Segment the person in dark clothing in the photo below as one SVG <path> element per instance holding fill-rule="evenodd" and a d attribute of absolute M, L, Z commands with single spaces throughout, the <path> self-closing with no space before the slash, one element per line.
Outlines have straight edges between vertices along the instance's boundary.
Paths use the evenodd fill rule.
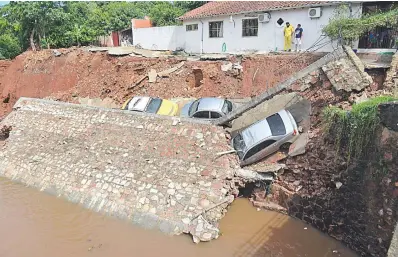
<path fill-rule="evenodd" d="M 294 33 L 295 35 L 294 43 L 295 45 L 295 51 L 298 52 L 296 51 L 301 51 L 302 38 L 303 34 L 303 28 L 301 28 L 301 24 L 298 24 L 296 28 Z"/>

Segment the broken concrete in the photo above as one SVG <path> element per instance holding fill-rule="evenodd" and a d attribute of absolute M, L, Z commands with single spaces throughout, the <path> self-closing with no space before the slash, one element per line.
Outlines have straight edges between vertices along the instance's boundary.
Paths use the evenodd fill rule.
<path fill-rule="evenodd" d="M 156 82 L 156 81 L 158 74 L 155 69 L 151 69 L 148 73 L 148 79 L 149 83 L 153 83 Z"/>
<path fill-rule="evenodd" d="M 204 54 L 200 56 L 200 60 L 226 60 L 228 57 L 228 55 L 224 54 Z"/>
<path fill-rule="evenodd" d="M 155 51 L 143 49 L 135 48 L 132 50 L 132 54 L 135 55 L 142 56 L 148 58 L 159 58 L 161 56 L 166 56 L 164 51 Z"/>
<path fill-rule="evenodd" d="M 108 54 L 110 55 L 119 56 L 128 55 L 132 53 L 136 49 L 133 47 L 113 47 L 108 49 Z"/>
<path fill-rule="evenodd" d="M 249 103 L 238 108 L 224 116 L 214 121 L 213 120 L 213 124 L 222 125 L 227 123 L 235 119 L 240 116 L 247 111 L 268 100 L 288 89 L 297 81 L 303 78 L 312 72 L 316 71 L 323 66 L 331 62 L 339 59 L 347 55 L 343 49 L 340 47 L 333 52 L 329 53 L 305 68 L 296 73 L 288 79 L 270 88 L 261 94 L 253 98 Z"/>
<path fill-rule="evenodd" d="M 388 253 L 388 257 L 397 257 L 398 255 L 398 225 L 397 223 L 394 233 L 393 238 L 392 238 Z"/>
<path fill-rule="evenodd" d="M 226 135 L 222 128 L 209 125 L 201 121 L 189 121 L 179 118 L 177 123 L 174 117 L 138 114 L 126 111 L 97 108 L 87 106 L 33 99 L 21 98 L 14 107 L 14 111 L 1 122 L 1 126 L 11 126 L 12 129 L 0 154 L 0 175 L 78 203 L 92 210 L 123 218 L 145 227 L 159 229 L 166 233 L 175 235 L 188 232 L 193 235 L 195 241 L 207 241 L 218 237 L 217 223 L 223 216 L 233 198 L 230 180 L 239 169 L 235 155 L 226 155 L 215 158 L 216 153 L 229 150 Z"/>
<path fill-rule="evenodd" d="M 389 70 L 387 71 L 386 78 L 384 83 L 384 87 L 393 91 L 398 94 L 398 53 L 395 53 L 393 57 L 392 56 L 391 66 Z"/>
<path fill-rule="evenodd" d="M 166 77 L 170 74 L 176 71 L 182 67 L 185 63 L 186 62 L 182 62 L 180 63 L 174 67 L 171 68 L 160 72 L 158 74 L 159 77 Z"/>
<path fill-rule="evenodd" d="M 287 109 L 292 105 L 298 102 L 303 101 L 303 98 L 299 95 L 295 92 L 291 93 L 282 95 L 278 95 L 269 100 L 264 102 L 260 104 L 254 108 L 249 110 L 239 117 L 232 122 L 232 130 L 231 134 L 233 135 L 237 132 L 251 125 L 255 122 L 263 119 L 283 109 Z M 300 111 L 296 111 L 298 112 L 293 112 L 296 114 L 303 113 Z"/>
<path fill-rule="evenodd" d="M 89 48 L 88 51 L 93 52 L 105 52 L 109 50 L 110 49 L 112 48 L 110 47 L 92 47 L 94 48 Z"/>
<path fill-rule="evenodd" d="M 369 74 L 365 73 L 365 67 L 361 61 L 352 50 L 350 47 L 343 47 L 346 54 L 346 57 L 329 63 L 323 66 L 322 69 L 336 91 L 343 91 L 350 92 L 354 90 L 356 91 L 360 91 L 369 86 L 372 85 L 373 81 Z"/>

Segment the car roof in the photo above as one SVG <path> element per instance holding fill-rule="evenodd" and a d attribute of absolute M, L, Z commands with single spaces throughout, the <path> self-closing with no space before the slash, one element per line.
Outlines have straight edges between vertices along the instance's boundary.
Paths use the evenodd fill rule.
<path fill-rule="evenodd" d="M 241 134 L 246 146 L 246 149 L 249 149 L 254 145 L 268 137 L 272 136 L 270 127 L 266 119 L 264 119 L 257 122 L 255 123 L 241 132 Z"/>
<path fill-rule="evenodd" d="M 151 99 L 151 97 L 143 96 L 134 96 L 130 102 L 129 102 L 128 106 L 128 110 L 140 111 L 144 112 L 148 104 Z"/>
<path fill-rule="evenodd" d="M 208 97 L 210 98 L 201 98 L 199 101 L 198 107 L 197 111 L 212 111 L 221 112 L 222 110 L 223 105 L 225 101 L 225 99 L 219 98 L 214 98 Z"/>
<path fill-rule="evenodd" d="M 253 124 L 245 129 L 241 132 L 242 136 L 243 139 L 246 145 L 246 149 L 250 149 L 253 146 L 266 139 L 267 138 L 272 136 L 272 133 L 269 125 L 267 120 L 268 116 L 267 117 Z M 277 113 L 281 116 L 286 128 L 286 133 L 290 133 L 291 127 L 289 117 L 286 110 L 282 110 Z"/>

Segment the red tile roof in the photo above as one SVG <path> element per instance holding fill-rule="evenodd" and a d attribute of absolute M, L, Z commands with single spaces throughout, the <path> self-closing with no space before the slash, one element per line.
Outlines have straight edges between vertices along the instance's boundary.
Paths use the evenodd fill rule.
<path fill-rule="evenodd" d="M 224 15 L 243 13 L 252 12 L 256 12 L 273 10 L 290 8 L 307 6 L 320 5 L 332 2 L 318 1 L 213 1 L 215 2 L 210 2 L 200 7 L 190 11 L 179 17 L 180 20 L 195 19 L 205 17 Z"/>

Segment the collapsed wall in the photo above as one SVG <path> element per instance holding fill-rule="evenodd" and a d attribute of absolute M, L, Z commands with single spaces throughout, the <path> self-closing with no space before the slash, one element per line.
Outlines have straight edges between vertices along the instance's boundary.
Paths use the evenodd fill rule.
<path fill-rule="evenodd" d="M 347 164 L 346 152 L 338 152 L 325 138 L 333 141 L 333 136 L 322 134 L 321 115 L 323 108 L 333 105 L 349 110 L 352 104 L 363 101 L 369 97 L 388 94 L 392 94 L 392 89 L 388 84 L 375 92 L 372 88 L 373 82 L 358 59 L 348 47 L 339 55 L 334 58 L 326 56 L 282 83 L 267 91 L 220 122 L 231 119 L 245 127 L 248 119 L 255 116 L 264 117 L 270 115 L 268 106 L 272 101 L 266 101 L 277 94 L 277 105 L 288 109 L 295 102 L 288 99 L 292 91 L 311 102 L 310 126 L 299 136 L 305 136 L 306 140 L 305 155 L 278 158 L 279 162 L 286 165 L 284 170 L 279 175 L 272 187 L 272 193 L 265 198 L 263 190 L 254 193 L 253 199 L 258 206 L 268 206 L 267 203 L 280 205 L 279 209 L 312 225 L 344 243 L 364 256 L 386 256 L 398 218 L 398 208 L 396 199 L 398 195 L 397 153 L 398 133 L 393 131 L 398 122 L 395 111 L 387 108 L 381 116 L 388 121 L 380 125 L 375 141 L 376 145 L 368 159 Z M 389 76 L 394 79 L 396 73 Z M 271 209 L 277 209 L 272 204 Z"/>
<path fill-rule="evenodd" d="M 233 155 L 216 156 L 216 153 L 229 150 L 226 135 L 222 128 L 209 125 L 203 122 L 188 122 L 177 118 L 135 114 L 127 111 L 104 109 L 44 100 L 21 98 L 14 107 L 14 111 L 0 123 L 4 137 L 0 138 L 4 142 L 0 154 L 0 175 L 80 204 L 92 210 L 129 220 L 141 226 L 159 229 L 169 234 L 191 233 L 195 241 L 207 241 L 218 237 L 217 223 L 223 216 L 227 207 L 233 200 L 235 191 L 233 177 L 240 170 Z"/>

